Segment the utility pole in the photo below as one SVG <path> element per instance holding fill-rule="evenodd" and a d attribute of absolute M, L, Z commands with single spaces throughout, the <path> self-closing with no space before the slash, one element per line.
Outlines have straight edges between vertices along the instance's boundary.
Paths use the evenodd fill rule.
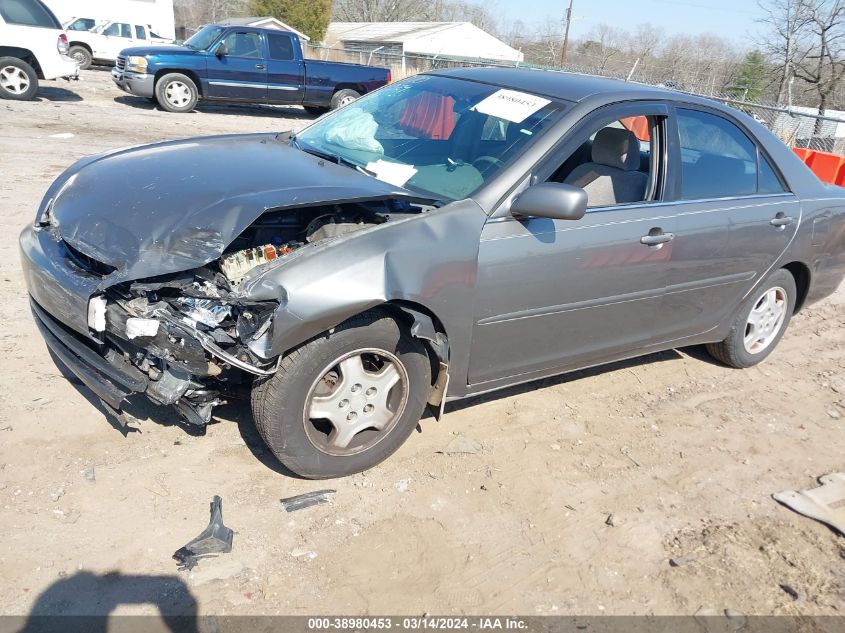
<path fill-rule="evenodd" d="M 573 7 L 574 0 L 570 0 L 568 8 L 566 12 L 566 20 L 565 33 L 562 47 L 561 62 L 561 67 L 565 66 L 567 59 L 569 43 L 569 36 L 572 19 Z"/>

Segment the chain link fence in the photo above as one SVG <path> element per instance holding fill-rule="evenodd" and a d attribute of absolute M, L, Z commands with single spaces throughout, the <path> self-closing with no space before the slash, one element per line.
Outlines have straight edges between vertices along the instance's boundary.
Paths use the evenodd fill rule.
<path fill-rule="evenodd" d="M 702 75 L 701 80 L 693 83 L 700 90 L 691 90 L 686 86 L 676 86 L 674 82 L 656 83 L 654 72 L 643 72 L 635 66 L 627 70 L 613 64 L 598 64 L 594 60 L 586 65 L 568 63 L 564 71 L 597 75 L 619 79 L 631 79 L 675 89 L 715 100 L 747 113 L 770 129 L 787 145 L 794 148 L 805 148 L 845 155 L 845 113 L 831 112 L 821 117 L 816 109 L 804 107 L 785 107 L 738 98 L 732 95 L 715 92 L 717 81 Z M 561 71 L 560 68 L 523 63 L 484 61 L 435 56 L 412 55 L 404 53 L 399 44 L 381 46 L 362 43 L 360 46 L 343 48 L 338 45 L 328 46 L 309 44 L 305 49 L 306 56 L 313 59 L 361 64 L 390 68 L 394 81 L 431 70 L 476 66 L 526 67 Z"/>

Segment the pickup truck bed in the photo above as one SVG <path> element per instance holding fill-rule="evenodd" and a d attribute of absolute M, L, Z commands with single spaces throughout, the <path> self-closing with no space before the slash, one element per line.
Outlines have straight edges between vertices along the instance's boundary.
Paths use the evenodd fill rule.
<path fill-rule="evenodd" d="M 359 65 L 304 59 L 299 39 L 293 33 L 270 29 L 210 25 L 205 27 L 183 45 L 128 48 L 122 51 L 111 74 L 118 87 L 132 94 L 156 99 L 163 109 L 173 112 L 191 111 L 199 100 L 300 105 L 315 113 L 339 107 L 389 82 L 391 77 L 388 69 Z"/>

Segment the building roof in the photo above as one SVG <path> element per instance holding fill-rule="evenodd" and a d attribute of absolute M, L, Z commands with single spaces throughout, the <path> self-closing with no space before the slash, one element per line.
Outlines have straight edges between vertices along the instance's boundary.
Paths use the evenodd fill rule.
<path fill-rule="evenodd" d="M 480 59 L 502 61 L 522 61 L 523 54 L 483 30 L 468 22 L 334 22 L 329 25 L 325 38 L 326 43 L 343 42 L 402 43 L 405 54 L 472 59 Z"/>
<path fill-rule="evenodd" d="M 234 26 L 248 26 L 260 28 L 266 28 L 282 30 L 291 32 L 295 34 L 302 40 L 310 41 L 310 37 L 272 16 L 252 16 L 248 17 L 230 18 L 229 19 L 218 21 L 216 24 Z"/>

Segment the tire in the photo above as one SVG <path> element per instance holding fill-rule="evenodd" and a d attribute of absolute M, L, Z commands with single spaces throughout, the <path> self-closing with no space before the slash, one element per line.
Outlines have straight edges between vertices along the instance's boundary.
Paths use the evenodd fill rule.
<path fill-rule="evenodd" d="M 283 359 L 276 374 L 257 381 L 253 388 L 251 402 L 257 429 L 271 451 L 283 465 L 298 475 L 312 479 L 321 479 L 345 476 L 369 469 L 392 455 L 406 440 L 416 427 L 424 411 L 431 384 L 431 364 L 424 346 L 385 312 L 374 310 L 353 318 L 302 345 Z M 388 362 L 399 377 L 398 382 L 378 393 L 377 376 L 386 375 Z M 351 419 L 351 429 L 362 428 L 345 444 L 337 429 Z M 381 430 L 364 427 L 373 415 L 390 417 Z M 321 399 L 321 406 L 336 418 L 333 423 L 328 418 L 313 419 L 315 403 Z M 355 358 L 363 358 L 364 374 L 354 374 Z M 378 401 L 384 398 L 385 408 L 365 403 Z M 346 377 L 340 362 L 351 367 Z M 379 367 L 366 364 L 380 361 L 385 363 Z"/>
<path fill-rule="evenodd" d="M 0 57 L 0 98 L 12 100 L 32 100 L 35 96 L 39 86 L 37 73 L 31 65 L 21 59 L 13 57 Z"/>
<path fill-rule="evenodd" d="M 184 113 L 192 111 L 198 102 L 199 94 L 196 85 L 190 77 L 180 73 L 170 73 L 161 77 L 155 84 L 155 97 L 160 106 L 167 111 L 175 113 Z"/>
<path fill-rule="evenodd" d="M 335 110 L 348 104 L 361 97 L 360 93 L 350 89 L 342 89 L 335 92 L 332 97 L 330 104 L 330 109 Z"/>
<path fill-rule="evenodd" d="M 746 299 L 733 323 L 728 337 L 722 342 L 708 345 L 707 350 L 714 358 L 731 367 L 738 368 L 749 368 L 761 362 L 772 353 L 787 329 L 796 305 L 797 287 L 793 276 L 787 269 L 780 269 L 772 274 Z"/>
<path fill-rule="evenodd" d="M 306 112 L 310 114 L 315 116 L 319 116 L 326 113 L 326 112 L 330 111 L 330 108 L 318 106 L 303 106 Z"/>
<path fill-rule="evenodd" d="M 81 70 L 90 68 L 93 62 L 93 57 L 91 51 L 85 47 L 80 45 L 75 45 L 70 47 L 69 52 L 69 56 L 77 62 Z"/>

